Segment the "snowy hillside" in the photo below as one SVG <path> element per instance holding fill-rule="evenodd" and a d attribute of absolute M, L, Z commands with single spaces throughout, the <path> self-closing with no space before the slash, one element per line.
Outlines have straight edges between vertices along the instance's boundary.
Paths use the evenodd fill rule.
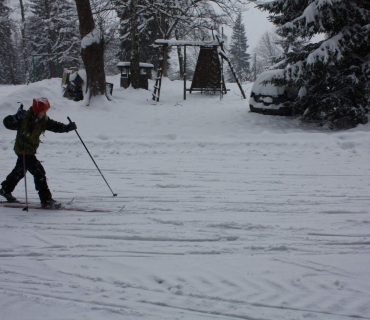
<path fill-rule="evenodd" d="M 52 106 L 48 114 L 52 119 L 67 123 L 67 115 L 76 123 L 80 134 L 113 190 L 118 196 L 114 198 L 74 132 L 59 134 L 46 132 L 37 157 L 43 162 L 54 198 L 66 203 L 74 198 L 69 211 L 23 210 L 0 207 L 0 320 L 59 319 L 146 319 L 151 320 L 196 319 L 312 319 L 319 320 L 370 319 L 370 229 L 369 195 L 370 187 L 370 162 L 369 123 L 347 131 L 330 131 L 292 119 L 249 113 L 248 100 L 241 100 L 237 85 L 229 84 L 230 92 L 221 100 L 216 96 L 188 94 L 186 102 L 182 98 L 183 82 L 164 81 L 160 102 L 156 104 L 151 100 L 151 91 L 119 88 L 119 76 L 108 79 L 115 84 L 112 103 L 100 97 L 88 107 L 61 97 L 60 79 L 46 80 L 26 86 L 0 86 L 0 118 L 16 112 L 18 100 L 29 106 L 34 97 L 47 96 Z M 15 165 L 13 147 L 15 132 L 0 126 L 0 174 L 2 181 Z M 29 173 L 28 188 L 31 203 L 39 202 Z M 22 179 L 12 195 L 24 201 L 24 184 Z M 248 96 L 252 84 L 244 84 Z M 86 209 L 92 212 L 76 211 L 72 209 Z"/>

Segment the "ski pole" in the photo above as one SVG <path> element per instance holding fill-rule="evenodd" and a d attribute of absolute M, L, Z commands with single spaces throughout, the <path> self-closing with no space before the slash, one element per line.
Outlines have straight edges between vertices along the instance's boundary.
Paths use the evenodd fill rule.
<path fill-rule="evenodd" d="M 27 183 L 26 172 L 27 174 L 25 159 L 25 151 L 23 147 L 23 169 L 24 175 L 25 187 L 26 205 L 26 207 L 21 211 L 27 211 L 28 213 L 28 198 L 27 187 Z M 22 102 L 19 109 L 22 110 L 23 110 L 23 105 Z M 22 122 L 22 132 L 23 130 L 23 120 Z"/>
<path fill-rule="evenodd" d="M 27 211 L 28 213 L 28 201 L 27 186 L 27 182 L 26 173 L 27 173 L 25 161 L 25 154 L 23 151 L 23 169 L 24 173 L 25 189 L 26 203 L 26 207 L 22 209 L 24 210 L 21 211 Z"/>
<path fill-rule="evenodd" d="M 107 181 L 103 175 L 101 171 L 93 158 L 86 146 L 82 139 L 77 131 L 77 129 L 74 130 L 82 143 L 92 160 L 100 173 L 107 185 L 112 193 L 114 197 L 117 196 L 112 190 Z M 71 117 L 67 117 L 67 118 L 71 124 L 72 122 L 70 118 Z"/>

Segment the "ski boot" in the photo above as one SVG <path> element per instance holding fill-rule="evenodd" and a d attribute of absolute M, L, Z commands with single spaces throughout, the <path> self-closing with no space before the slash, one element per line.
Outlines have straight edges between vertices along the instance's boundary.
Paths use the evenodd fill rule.
<path fill-rule="evenodd" d="M 60 203 L 55 200 L 51 198 L 46 200 L 41 200 L 41 206 L 42 208 L 53 209 L 60 209 L 61 207 L 61 203 Z"/>
<path fill-rule="evenodd" d="M 13 203 L 18 202 L 16 198 L 13 196 L 12 195 L 10 192 L 8 194 L 4 189 L 0 189 L 0 195 L 6 198 L 6 199 L 9 203 Z"/>

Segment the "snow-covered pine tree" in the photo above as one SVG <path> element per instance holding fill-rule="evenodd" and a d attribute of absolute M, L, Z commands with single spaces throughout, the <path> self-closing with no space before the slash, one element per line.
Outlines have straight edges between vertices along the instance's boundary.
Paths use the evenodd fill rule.
<path fill-rule="evenodd" d="M 290 52 L 287 56 L 286 81 L 297 85 L 300 89 L 299 98 L 292 105 L 295 111 L 302 114 L 302 121 L 321 120 L 331 126 L 342 127 L 353 127 L 360 123 L 367 122 L 366 114 L 369 107 L 370 49 L 370 5 L 368 0 L 278 0 L 263 4 L 259 7 L 272 13 L 270 19 L 279 29 L 280 35 L 286 37 L 290 36 L 311 39 L 314 35 L 323 33 L 326 39 L 316 43 L 305 45 L 300 52 Z"/>
<path fill-rule="evenodd" d="M 30 6 L 32 14 L 27 20 L 26 26 L 30 49 L 30 54 L 36 54 L 33 59 L 34 65 L 32 66 L 31 75 L 34 81 L 52 77 L 61 76 L 62 67 L 79 66 L 80 56 L 80 37 L 76 23 L 77 18 L 75 5 L 69 0 L 30 0 Z"/>
<path fill-rule="evenodd" d="M 153 19 L 148 19 L 148 14 L 145 10 L 145 1 L 139 1 L 140 10 L 139 11 L 139 17 L 140 23 L 138 28 L 140 49 L 140 62 L 153 63 L 156 69 L 159 67 L 158 50 L 159 49 L 152 46 L 155 40 L 162 37 L 159 36 L 157 22 Z M 132 44 L 131 33 L 131 25 L 129 17 L 129 8 L 125 1 L 119 0 L 116 8 L 117 16 L 121 19 L 119 33 L 120 31 L 121 48 L 118 54 L 121 61 L 131 61 L 131 55 Z"/>
<path fill-rule="evenodd" d="M 148 14 L 145 9 L 146 7 L 146 0 L 140 0 L 130 1 L 124 0 L 116 0 L 116 9 L 117 15 L 120 19 L 120 29 L 121 49 L 118 54 L 121 60 L 130 62 L 131 82 L 132 87 L 137 88 L 140 86 L 140 75 L 139 62 L 154 62 L 149 60 L 150 58 L 157 55 L 157 50 L 148 46 L 153 44 L 154 40 L 149 44 L 147 40 L 157 33 L 154 31 L 157 30 L 153 19 L 149 19 Z"/>
<path fill-rule="evenodd" d="M 284 37 L 278 37 L 275 41 L 275 42 L 279 49 L 282 49 L 281 55 L 273 58 L 272 61 L 274 65 L 274 68 L 278 68 L 281 69 L 286 68 L 288 64 L 287 62 L 287 58 L 288 54 L 293 53 L 291 52 L 298 54 L 301 52 L 303 47 L 308 44 L 308 41 L 304 39 L 295 37 L 291 34 L 289 34 Z"/>
<path fill-rule="evenodd" d="M 261 37 L 257 45 L 254 49 L 253 52 L 255 55 L 253 66 L 253 73 L 257 75 L 268 69 L 274 68 L 276 61 L 280 61 L 284 55 L 284 51 L 280 44 L 280 38 L 276 32 L 272 30 L 267 30 Z"/>
<path fill-rule="evenodd" d="M 233 27 L 233 31 L 231 39 L 231 43 L 229 53 L 230 60 L 240 81 L 245 81 L 249 78 L 250 74 L 250 65 L 249 60 L 251 55 L 247 53 L 248 46 L 247 42 L 248 40 L 246 34 L 245 26 L 242 21 L 242 14 L 243 13 L 239 12 L 236 19 Z M 229 69 L 227 74 L 229 82 L 235 82 L 234 76 Z"/>
<path fill-rule="evenodd" d="M 0 0 L 0 37 L 1 41 L 0 52 L 0 84 L 16 84 L 17 82 L 15 71 L 15 54 L 13 45 L 12 36 L 11 21 L 9 16 L 10 12 L 9 8 L 6 4 L 5 0 Z"/>

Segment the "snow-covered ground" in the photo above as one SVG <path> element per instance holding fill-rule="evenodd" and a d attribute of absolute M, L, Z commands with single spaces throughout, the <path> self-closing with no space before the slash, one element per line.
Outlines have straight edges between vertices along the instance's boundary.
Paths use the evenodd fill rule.
<path fill-rule="evenodd" d="M 117 197 L 113 196 L 74 132 L 59 134 L 46 132 L 37 157 L 43 161 L 54 198 L 65 203 L 75 198 L 69 207 L 90 209 L 94 212 L 29 210 L 0 207 L 0 320 L 33 319 L 156 319 L 251 319 L 288 320 L 309 319 L 336 320 L 357 318 L 370 320 L 370 194 L 370 123 L 351 130 L 337 132 L 301 123 L 296 119 L 249 113 L 248 100 L 241 100 L 237 86 L 229 84 L 230 91 L 221 101 L 219 96 L 188 94 L 186 102 L 182 98 L 182 82 L 163 81 L 160 103 L 151 101 L 151 91 L 119 88 L 119 76 L 109 79 L 115 84 L 112 103 L 100 97 L 88 107 L 61 97 L 60 79 L 47 80 L 27 86 L 0 86 L 0 118 L 16 112 L 18 100 L 29 106 L 34 97 L 47 96 L 52 104 L 49 117 L 67 123 L 67 116 L 77 123 L 79 132 Z M 0 181 L 12 170 L 16 159 L 13 150 L 15 132 L 0 126 Z M 28 187 L 30 200 L 37 204 L 38 198 L 29 174 Z M 24 200 L 24 184 L 22 180 L 13 194 Z M 245 90 L 249 95 L 251 84 L 245 84 Z"/>

